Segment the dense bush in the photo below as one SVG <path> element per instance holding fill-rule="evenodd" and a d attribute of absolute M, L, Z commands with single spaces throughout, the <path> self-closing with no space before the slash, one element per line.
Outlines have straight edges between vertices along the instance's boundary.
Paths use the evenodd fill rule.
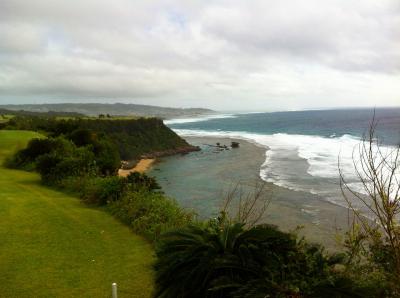
<path fill-rule="evenodd" d="M 87 147 L 77 148 L 73 145 L 67 145 L 59 149 L 54 150 L 49 153 L 40 156 L 36 158 L 36 169 L 41 174 L 42 180 L 45 184 L 54 185 L 60 184 L 62 180 L 68 177 L 79 177 L 87 175 L 95 175 L 97 171 L 94 154 Z M 67 140 L 64 144 L 68 144 Z"/>
<path fill-rule="evenodd" d="M 59 150 L 69 145 L 61 138 L 46 138 L 40 139 L 36 138 L 31 140 L 28 144 L 27 147 L 19 151 L 7 161 L 7 166 L 12 168 L 16 168 L 33 169 L 35 166 L 36 157 L 37 159 L 39 156 L 52 152 L 50 151 Z"/>
<path fill-rule="evenodd" d="M 45 183 L 50 184 L 57 184 L 66 177 L 101 174 L 106 176 L 116 174 L 120 166 L 120 160 L 118 152 L 114 144 L 105 138 L 99 140 L 95 134 L 87 139 L 83 137 L 74 140 L 82 146 L 78 146 L 73 142 L 63 137 L 52 138 L 34 139 L 29 142 L 26 148 L 19 151 L 6 162 L 8 167 L 32 170 L 36 168 L 41 175 Z M 88 131 L 80 131 L 81 134 L 87 133 L 92 134 Z"/>
<path fill-rule="evenodd" d="M 68 137 L 76 146 L 80 147 L 89 145 L 93 144 L 96 140 L 96 135 L 91 131 L 87 129 L 83 129 L 81 128 L 75 130 L 68 135 Z"/>
<path fill-rule="evenodd" d="M 133 172 L 128 175 L 126 179 L 128 184 L 129 184 L 130 190 L 141 190 L 156 191 L 161 189 L 161 187 L 158 183 L 154 177 L 151 177 L 143 173 L 135 172 Z"/>
<path fill-rule="evenodd" d="M 127 177 L 110 176 L 108 177 L 82 177 L 78 179 L 68 179 L 64 181 L 63 186 L 74 191 L 79 193 L 80 197 L 89 204 L 105 205 L 119 200 L 124 196 L 134 192 L 150 192 L 159 191 L 161 188 L 153 177 L 150 177 L 143 173 L 133 172 Z"/>
<path fill-rule="evenodd" d="M 106 176 L 113 175 L 117 174 L 118 170 L 121 166 L 121 162 L 119 153 L 117 148 L 109 139 L 102 139 L 98 140 L 92 144 L 94 155 L 95 153 L 96 164 L 101 174 Z"/>
<path fill-rule="evenodd" d="M 105 205 L 111 202 L 119 200 L 125 193 L 127 189 L 127 184 L 125 179 L 117 176 L 113 176 L 111 177 L 95 177 L 87 179 L 85 184 L 82 188 L 80 194 L 81 198 L 88 203 L 100 205 Z"/>
<path fill-rule="evenodd" d="M 101 174 L 106 175 L 111 175 L 116 174 L 121 165 L 120 156 L 117 148 L 107 135 L 102 134 L 98 134 L 91 130 L 87 129 L 80 128 L 73 131 L 73 132 L 66 136 L 69 139 L 78 147 L 89 147 L 94 152 L 96 159 L 96 164 Z"/>
<path fill-rule="evenodd" d="M 301 297 L 376 297 L 374 292 L 350 278 L 344 273 L 336 270 L 336 266 L 344 261 L 342 255 L 326 255 L 320 246 L 308 244 L 303 240 L 298 241 L 294 235 L 282 232 L 270 225 L 261 225 L 250 228 L 246 228 L 243 224 L 229 222 L 222 216 L 217 220 L 213 220 L 205 224 L 193 225 L 164 234 L 160 240 L 157 251 L 156 273 L 157 297 Z"/>
<path fill-rule="evenodd" d="M 112 214 L 131 227 L 135 232 L 145 236 L 152 240 L 156 240 L 161 233 L 171 229 L 185 226 L 192 220 L 193 214 L 183 210 L 178 204 L 161 193 L 155 192 L 151 192 L 144 190 L 133 192 L 127 193 L 121 200 L 115 201 L 109 204 L 108 208 Z"/>
<path fill-rule="evenodd" d="M 93 134 L 100 134 L 103 136 L 107 136 L 107 140 L 112 142 L 119 153 L 121 158 L 125 160 L 138 159 L 141 155 L 155 152 L 169 150 L 190 146 L 187 142 L 166 126 L 161 119 L 153 118 L 146 118 L 119 120 L 117 119 L 108 120 L 104 119 L 86 119 L 82 118 L 68 119 L 59 119 L 52 117 L 17 116 L 9 120 L 6 128 L 24 130 L 43 131 L 53 137 L 62 135 L 72 139 L 79 147 L 91 143 Z"/>

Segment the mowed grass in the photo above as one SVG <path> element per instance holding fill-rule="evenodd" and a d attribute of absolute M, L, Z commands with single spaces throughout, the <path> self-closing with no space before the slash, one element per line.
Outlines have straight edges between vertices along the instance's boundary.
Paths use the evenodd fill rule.
<path fill-rule="evenodd" d="M 100 209 L 87 207 L 76 198 L 40 185 L 40 177 L 34 173 L 7 169 L 0 165 L 0 297 L 111 297 L 111 284 L 115 281 L 118 285 L 118 297 L 150 297 L 153 289 L 153 274 L 152 270 L 153 254 L 152 246 L 142 238 L 132 233 L 128 228 Z M 19 131 L 0 131 L 0 164 L 18 148 L 25 146 L 28 140 L 39 135 L 33 132 Z"/>

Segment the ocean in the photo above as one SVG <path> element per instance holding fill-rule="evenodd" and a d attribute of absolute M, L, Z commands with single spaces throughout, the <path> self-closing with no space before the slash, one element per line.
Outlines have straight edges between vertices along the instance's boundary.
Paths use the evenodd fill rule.
<path fill-rule="evenodd" d="M 353 156 L 374 117 L 377 124 L 376 135 L 381 142 L 382 148 L 390 149 L 400 144 L 400 108 L 379 108 L 375 109 L 347 109 L 300 111 L 261 113 L 228 114 L 212 115 L 199 118 L 168 120 L 164 122 L 178 134 L 184 137 L 203 137 L 232 138 L 245 140 L 265 148 L 265 159 L 259 166 L 259 174 L 260 178 L 277 186 L 296 191 L 318 195 L 321 200 L 325 200 L 340 206 L 347 206 L 339 186 L 339 180 L 338 161 L 347 180 L 353 189 L 359 192 L 364 191 L 355 174 L 353 164 Z"/>

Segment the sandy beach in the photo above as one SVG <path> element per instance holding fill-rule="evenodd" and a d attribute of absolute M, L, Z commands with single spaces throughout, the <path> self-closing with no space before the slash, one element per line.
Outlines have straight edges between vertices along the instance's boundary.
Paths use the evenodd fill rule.
<path fill-rule="evenodd" d="M 128 176 L 130 173 L 135 172 L 143 173 L 150 169 L 153 164 L 155 161 L 155 159 L 141 159 L 136 165 L 136 166 L 130 169 L 119 169 L 118 174 L 119 176 L 124 177 Z"/>

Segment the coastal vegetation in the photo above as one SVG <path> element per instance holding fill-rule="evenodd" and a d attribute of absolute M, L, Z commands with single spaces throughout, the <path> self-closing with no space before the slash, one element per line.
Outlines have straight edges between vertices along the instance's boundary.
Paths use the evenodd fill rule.
<path fill-rule="evenodd" d="M 118 150 L 121 159 L 126 160 L 139 159 L 144 153 L 148 156 L 159 156 L 165 154 L 183 153 L 192 151 L 197 149 L 190 145 L 170 129 L 164 125 L 162 120 L 155 118 L 121 119 L 76 118 L 60 119 L 56 117 L 16 116 L 8 121 L 5 129 L 28 130 L 42 132 L 51 137 L 63 136 L 73 141 L 78 141 L 77 146 L 91 142 L 90 138 L 105 139 L 113 143 Z M 80 136 L 83 140 L 77 140 Z M 80 130 L 80 135 L 77 134 Z"/>
<path fill-rule="evenodd" d="M 128 224 L 136 233 L 146 236 L 149 240 L 154 240 L 165 230 L 182 226 L 190 221 L 193 216 L 190 212 L 183 211 L 174 200 L 168 198 L 159 190 L 159 186 L 155 180 L 143 173 L 132 173 L 126 177 L 116 176 L 121 165 L 120 154 L 130 150 L 130 158 L 139 158 L 142 153 L 151 154 L 163 152 L 154 150 L 180 150 L 180 148 L 196 149 L 188 144 L 165 126 L 157 119 L 117 120 L 75 119 L 61 120 L 52 118 L 32 117 L 15 117 L 8 123 L 7 127 L 43 131 L 49 135 L 45 138 L 30 140 L 25 148 L 18 151 L 5 162 L 8 167 L 13 168 L 37 171 L 40 175 L 43 184 L 55 187 L 79 196 L 86 203 L 98 206 L 102 206 L 122 221 Z"/>
<path fill-rule="evenodd" d="M 384 282 L 384 286 L 393 297 L 400 297 L 400 221 L 400 145 L 383 148 L 376 132 L 377 123 L 374 117 L 367 134 L 357 148 L 353 158 L 354 168 L 363 192 L 356 192 L 348 181 L 343 169 L 339 166 L 341 184 L 343 195 L 347 202 L 351 212 L 350 227 L 345 239 L 345 245 L 350 256 L 349 261 L 354 272 L 363 272 L 366 278 L 372 279 L 378 277 Z"/>
<path fill-rule="evenodd" d="M 15 125 L 20 128 L 27 127 L 41 132 L 19 130 L 0 130 L 1 161 L 8 169 L 1 167 L 1 192 L 0 199 L 2 250 L 0 255 L 1 273 L 0 285 L 8 285 L 7 292 L 2 292 L 8 297 L 34 296 L 81 297 L 104 297 L 109 295 L 111 282 L 118 282 L 120 294 L 149 297 L 153 289 L 153 277 L 151 265 L 153 260 L 151 243 L 128 231 L 133 231 L 153 241 L 165 230 L 186 225 L 192 218 L 192 213 L 182 210 L 173 200 L 166 197 L 155 180 L 145 174 L 133 173 L 127 177 L 117 177 L 117 171 L 120 165 L 119 151 L 112 138 L 99 130 L 90 130 L 83 126 L 77 126 L 75 120 L 79 123 L 88 123 L 81 120 L 27 117 L 16 116 L 7 122 L 7 129 Z M 91 208 L 86 207 L 77 201 L 77 196 Z M 162 132 L 165 127 L 160 127 L 153 133 Z M 159 125 L 159 121 L 143 122 Z M 55 130 L 47 129 L 55 126 Z"/>
<path fill-rule="evenodd" d="M 143 173 L 134 172 L 124 177 L 117 176 L 123 154 L 134 148 L 131 158 L 162 154 L 163 150 L 167 152 L 179 152 L 179 148 L 191 148 L 188 144 L 173 133 L 157 119 L 116 120 L 35 118 L 24 116 L 16 116 L 7 122 L 7 128 L 28 129 L 43 133 L 16 131 L 0 131 L 5 137 L 4 153 L 9 147 L 6 139 L 15 134 L 28 134 L 21 145 L 16 143 L 2 156 L 9 156 L 4 161 L 10 173 L 21 173 L 38 178 L 36 174 L 11 169 L 20 169 L 39 172 L 42 184 L 50 186 L 54 189 L 36 185 L 60 197 L 72 195 L 77 196 L 90 207 L 82 209 L 111 214 L 137 234 L 146 237 L 156 250 L 155 270 L 155 297 L 387 297 L 399 297 L 398 250 L 398 233 L 399 189 L 395 188 L 398 170 L 399 149 L 391 153 L 390 159 L 386 154 L 376 158 L 375 144 L 373 131 L 362 149 L 366 156 L 361 161 L 361 167 L 365 172 L 359 176 L 368 191 L 366 197 L 353 192 L 342 175 L 342 180 L 350 193 L 360 200 L 369 199 L 372 203 L 366 203 L 370 210 L 378 214 L 378 223 L 372 222 L 348 201 L 355 218 L 350 229 L 345 236 L 343 250 L 335 253 L 325 251 L 322 245 L 310 243 L 293 232 L 282 232 L 275 226 L 257 223 L 268 206 L 268 193 L 259 188 L 249 195 L 236 188 L 228 193 L 225 205 L 217 218 L 203 221 L 197 220 L 192 212 L 183 209 L 172 199 L 166 196 L 155 179 Z M 389 180 L 383 178 L 386 171 L 379 168 L 382 164 L 392 170 Z M 151 260 L 147 247 L 142 247 L 146 256 L 139 263 Z M 55 210 L 68 207 L 51 199 Z M 33 203 L 45 208 L 48 197 L 44 201 L 40 198 Z M 60 217 L 56 222 L 61 225 L 67 219 Z M 71 235 L 71 239 L 81 239 L 82 235 Z M 138 260 L 132 259 L 130 266 L 136 266 Z M 25 191 L 26 187 L 22 183 L 17 186 Z M 104 221 L 104 225 L 120 225 Z M 111 222 L 109 215 L 103 214 Z M 7 195 L 2 202 L 7 202 Z"/>
<path fill-rule="evenodd" d="M 335 267 L 344 263 L 344 255 L 338 254 L 331 255 L 324 252 L 321 246 L 307 243 L 304 239 L 297 239 L 295 235 L 279 231 L 276 227 L 268 225 L 258 225 L 251 227 L 247 227 L 242 223 L 232 221 L 221 212 L 221 216 L 202 224 L 192 225 L 163 235 L 157 249 L 156 276 L 156 282 L 157 286 L 156 297 L 301 297 L 376 297 L 377 290 L 358 283 L 344 272 L 336 271 Z"/>
<path fill-rule="evenodd" d="M 33 172 L 9 169 L 2 166 L 4 160 L 16 151 L 25 147 L 29 141 L 36 138 L 44 139 L 44 136 L 34 132 L 24 131 L 0 130 L 0 283 L 1 297 L 109 297 L 111 290 L 111 283 L 117 282 L 120 296 L 151 297 L 154 283 L 152 265 L 154 259 L 152 246 L 143 238 L 134 234 L 124 225 L 98 207 L 92 206 L 88 208 L 72 195 L 53 188 L 43 186 L 39 175 Z"/>
<path fill-rule="evenodd" d="M 270 194 L 264 184 L 257 184 L 251 192 L 244 193 L 241 185 L 235 185 L 227 194 L 224 205 L 218 217 L 204 222 L 196 222 L 163 234 L 157 244 L 156 248 L 157 258 L 155 266 L 156 274 L 156 297 L 304 297 L 396 297 L 395 293 L 385 277 L 374 272 L 358 271 L 359 267 L 354 266 L 349 247 L 335 253 L 325 251 L 322 245 L 308 242 L 305 238 L 298 236 L 298 230 L 290 232 L 282 232 L 276 226 L 258 223 L 270 201 Z"/>

